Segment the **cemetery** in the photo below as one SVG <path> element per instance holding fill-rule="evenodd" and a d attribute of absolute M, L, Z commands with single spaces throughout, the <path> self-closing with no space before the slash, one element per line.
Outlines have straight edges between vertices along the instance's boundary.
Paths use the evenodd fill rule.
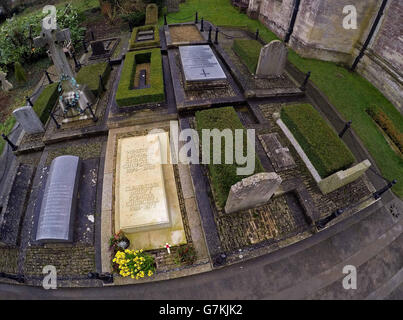
<path fill-rule="evenodd" d="M 324 229 L 332 229 L 380 201 L 379 197 L 396 183 L 376 180 L 384 173 L 373 151 L 374 147 L 361 137 L 366 134 L 354 118 L 352 127 L 345 114 L 335 107 L 337 99 L 318 84 L 319 67 L 308 70 L 298 64 L 302 59 L 289 44 L 277 38 L 267 27 L 230 6 L 230 17 L 213 14 L 214 8 L 193 10 L 196 1 L 188 0 L 182 3 L 167 0 L 162 8 L 152 1 L 145 1 L 141 7 L 126 5 L 114 21 L 98 1 L 79 5 L 73 0 L 70 10 L 80 10 L 81 21 L 69 24 L 61 19 L 53 29 L 46 28 L 46 18 L 32 28 L 32 51 L 43 52 L 37 61 L 19 58 L 28 72 L 26 84 L 19 84 L 11 68 L 17 60 L 6 64 L 0 58 L 0 130 L 4 137 L 0 148 L 0 266 L 0 282 L 42 286 L 42 267 L 52 264 L 58 269 L 58 287 L 96 287 L 133 284 L 179 278 L 210 271 L 271 253 L 317 235 Z M 371 125 L 378 126 L 393 144 L 401 163 L 400 124 L 389 118 L 401 113 L 370 109 Z M 239 164 L 237 152 L 242 149 L 241 156 L 244 160 L 252 144 L 253 170 L 247 174 L 238 173 L 249 164 Z M 217 153 L 204 154 L 205 142 L 211 151 L 218 145 L 220 162 L 216 162 Z M 124 20 L 125 14 L 141 14 L 144 20 Z M 232 146 L 230 157 L 236 161 L 224 161 L 229 155 L 223 146 L 228 143 Z M 206 130 L 220 132 L 219 137 L 206 136 Z M 67 43 L 75 44 L 74 54 L 70 55 Z M 402 168 L 393 168 L 394 179 Z M 67 10 L 61 1 L 58 10 Z M 237 132 L 241 132 L 241 144 L 237 140 Z M 78 27 L 83 29 L 80 35 L 75 34 Z M 400 189 L 391 189 L 400 197 Z"/>

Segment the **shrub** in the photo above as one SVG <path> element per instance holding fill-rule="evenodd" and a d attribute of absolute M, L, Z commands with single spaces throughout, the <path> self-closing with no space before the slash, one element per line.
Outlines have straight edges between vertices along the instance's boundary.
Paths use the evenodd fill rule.
<path fill-rule="evenodd" d="M 52 83 L 45 88 L 35 102 L 33 108 L 44 125 L 49 118 L 49 114 L 52 109 L 57 101 L 58 97 L 58 93 L 57 86 L 58 88 L 58 83 Z"/>
<path fill-rule="evenodd" d="M 144 253 L 142 249 L 140 250 L 131 250 L 127 249 L 125 250 L 116 252 L 115 258 L 111 261 L 117 264 L 120 271 L 120 275 L 124 277 L 131 276 L 129 277 L 139 279 L 146 276 L 150 277 L 154 274 L 155 270 L 155 261 L 154 257 Z"/>
<path fill-rule="evenodd" d="M 110 66 L 108 62 L 102 62 L 88 65 L 81 68 L 76 77 L 77 83 L 82 84 L 86 84 L 91 91 L 92 91 L 95 96 L 99 96 L 102 92 L 102 90 L 99 79 L 99 76 L 101 76 L 105 85 L 108 78 L 111 70 Z"/>
<path fill-rule="evenodd" d="M 127 22 L 130 26 L 135 27 L 141 26 L 144 25 L 145 21 L 145 14 L 144 12 L 136 11 L 135 12 L 131 12 L 127 14 L 121 16 L 123 20 Z"/>
<path fill-rule="evenodd" d="M 399 151 L 403 153 L 403 133 L 398 130 L 393 122 L 381 109 L 373 107 L 367 109 L 367 112 L 373 119 L 384 131 L 397 147 L 398 147 Z"/>
<path fill-rule="evenodd" d="M 235 39 L 233 43 L 233 48 L 234 52 L 238 55 L 241 60 L 247 67 L 251 74 L 255 74 L 262 45 L 258 41 L 254 40 Z"/>
<path fill-rule="evenodd" d="M 211 130 L 216 128 L 221 131 L 228 128 L 233 132 L 235 138 L 234 129 L 244 129 L 244 135 L 243 139 L 244 145 L 244 150 L 246 150 L 247 140 L 246 130 L 239 119 L 235 110 L 231 107 L 223 107 L 219 108 L 206 110 L 196 112 L 196 123 L 200 138 L 202 137 L 202 129 L 209 129 Z M 236 163 L 230 164 L 213 164 L 213 152 L 210 152 L 210 163 L 208 166 L 209 173 L 211 178 L 212 188 L 217 205 L 222 208 L 224 207 L 230 190 L 231 186 L 248 176 L 237 175 L 237 169 L 238 165 Z M 265 172 L 258 157 L 255 155 L 255 169 L 254 173 Z M 225 153 L 224 143 L 222 143 L 221 154 L 221 159 L 224 163 Z M 212 140 L 210 150 L 213 150 L 212 145 L 213 141 Z"/>
<path fill-rule="evenodd" d="M 144 26 L 136 28 L 134 28 L 131 35 L 130 44 L 130 50 L 135 50 L 149 48 L 156 47 L 160 45 L 160 41 L 158 25 L 147 25 L 149 26 Z M 140 31 L 147 31 L 150 30 L 154 30 L 154 40 L 136 42 L 137 34 Z"/>
<path fill-rule="evenodd" d="M 191 246 L 185 245 L 187 246 L 182 246 L 177 249 L 176 255 L 174 259 L 176 264 L 180 265 L 181 264 L 191 265 L 196 261 L 197 257 L 197 255 L 195 249 Z"/>
<path fill-rule="evenodd" d="M 161 53 L 159 49 L 150 49 L 152 50 L 136 51 L 127 53 L 124 63 L 118 88 L 116 95 L 116 102 L 120 107 L 127 106 L 132 106 L 141 104 L 156 103 L 161 102 L 165 100 L 164 86 Z M 136 64 L 143 63 L 150 61 L 150 87 L 142 89 L 133 89 L 136 69 Z"/>
<path fill-rule="evenodd" d="M 14 71 L 15 77 L 17 81 L 17 82 L 21 83 L 25 83 L 27 80 L 26 74 L 24 69 L 20 63 L 19 62 L 15 62 L 14 67 Z"/>
<path fill-rule="evenodd" d="M 354 163 L 355 159 L 352 153 L 334 131 L 313 107 L 309 104 L 304 104 L 300 105 L 293 105 L 285 106 L 281 111 L 281 118 L 293 134 L 322 178 L 325 178 L 338 171 L 347 169 Z"/>

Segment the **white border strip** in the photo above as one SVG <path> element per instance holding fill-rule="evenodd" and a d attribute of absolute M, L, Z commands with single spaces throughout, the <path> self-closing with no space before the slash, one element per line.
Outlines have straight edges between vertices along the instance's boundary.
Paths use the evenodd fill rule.
<path fill-rule="evenodd" d="M 322 180 L 320 176 L 315 168 L 293 135 L 281 119 L 278 119 L 276 122 L 287 137 L 301 158 L 304 162 L 306 166 L 317 183 L 318 183 Z"/>

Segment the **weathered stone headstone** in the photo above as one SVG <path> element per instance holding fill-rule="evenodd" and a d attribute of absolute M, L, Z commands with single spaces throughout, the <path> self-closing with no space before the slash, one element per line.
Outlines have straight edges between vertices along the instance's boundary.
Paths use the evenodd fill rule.
<path fill-rule="evenodd" d="M 20 124 L 25 132 L 29 134 L 34 134 L 44 132 L 44 127 L 41 121 L 31 106 L 24 106 L 13 111 L 13 114 L 16 119 Z"/>
<path fill-rule="evenodd" d="M 119 140 L 118 145 L 118 160 L 116 172 L 118 179 L 116 194 L 116 208 L 119 219 L 120 229 L 127 233 L 131 233 L 148 230 L 167 228 L 171 226 L 171 222 L 166 195 L 162 165 L 163 148 L 161 146 L 160 136 L 157 134 L 152 135 L 132 137 Z"/>
<path fill-rule="evenodd" d="M 259 173 L 244 179 L 231 187 L 225 206 L 225 212 L 230 213 L 248 209 L 263 205 L 268 202 L 281 184 L 282 180 L 277 174 L 273 172 L 269 173 L 265 172 L 266 173 Z"/>
<path fill-rule="evenodd" d="M 166 0 L 167 12 L 169 13 L 174 12 L 178 12 L 179 10 L 179 5 L 181 1 L 182 0 Z"/>
<path fill-rule="evenodd" d="M 152 3 L 146 6 L 146 18 L 145 25 L 154 25 L 158 23 L 158 7 L 156 4 Z"/>
<path fill-rule="evenodd" d="M 12 89 L 13 89 L 13 85 L 6 79 L 7 74 L 1 71 L 0 72 L 0 80 L 1 86 L 3 91 L 8 91 Z"/>
<path fill-rule="evenodd" d="M 95 56 L 103 55 L 107 53 L 107 51 L 105 49 L 103 41 L 93 41 L 90 43 L 92 50 L 92 55 Z"/>
<path fill-rule="evenodd" d="M 54 159 L 52 162 L 47 180 L 41 206 L 40 214 L 37 228 L 36 241 L 47 242 L 73 242 L 73 228 L 76 210 L 78 185 L 80 176 L 81 162 L 79 157 L 73 156 L 61 156 Z"/>
<path fill-rule="evenodd" d="M 284 72 L 285 67 L 287 59 L 288 51 L 284 43 L 278 40 L 273 40 L 262 48 L 260 54 L 256 71 L 256 76 L 261 77 L 276 77 L 281 76 Z"/>
<path fill-rule="evenodd" d="M 272 133 L 268 134 L 260 135 L 259 138 L 264 148 L 274 167 L 276 172 L 280 172 L 281 171 L 290 169 L 296 166 L 295 162 L 288 148 L 284 148 L 279 141 L 279 137 L 278 133 Z"/>
<path fill-rule="evenodd" d="M 209 45 L 200 45 L 196 46 L 180 46 L 179 49 L 182 67 L 184 75 L 185 85 L 186 86 L 193 83 L 202 83 L 201 87 L 207 86 L 210 82 L 211 87 L 216 83 L 222 84 L 223 80 L 225 84 L 227 78 L 226 75 Z"/>
<path fill-rule="evenodd" d="M 321 180 L 318 184 L 320 189 L 323 194 L 327 194 L 340 188 L 356 180 L 362 176 L 369 168 L 371 164 L 369 160 L 365 160 L 360 163 L 346 170 L 342 170 L 337 172 L 326 178 Z"/>
<path fill-rule="evenodd" d="M 74 75 L 70 65 L 63 50 L 63 45 L 62 45 L 64 41 L 70 41 L 71 37 L 69 29 L 65 29 L 61 30 L 57 29 L 49 29 L 48 24 L 45 18 L 42 22 L 42 27 L 41 36 L 34 38 L 34 43 L 35 47 L 48 47 L 52 60 L 54 64 L 59 75 L 63 74 L 72 77 Z"/>

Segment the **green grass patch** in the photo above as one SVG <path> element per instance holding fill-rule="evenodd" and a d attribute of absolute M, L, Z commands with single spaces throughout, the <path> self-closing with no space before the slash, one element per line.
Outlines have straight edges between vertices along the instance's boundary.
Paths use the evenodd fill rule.
<path fill-rule="evenodd" d="M 33 108 L 42 122 L 44 124 L 45 124 L 49 117 L 50 112 L 54 106 L 58 98 L 58 93 L 57 86 L 58 88 L 58 83 L 55 83 L 48 85 L 42 92 L 35 102 Z"/>
<path fill-rule="evenodd" d="M 330 101 L 346 120 L 352 120 L 352 127 L 360 139 L 375 161 L 383 176 L 390 180 L 403 177 L 403 159 L 392 149 L 372 118 L 366 111 L 370 107 L 374 106 L 382 110 L 393 123 L 398 131 L 403 132 L 403 117 L 390 101 L 376 88 L 368 81 L 357 73 L 353 73 L 344 67 L 335 63 L 311 59 L 303 58 L 290 49 L 288 58 L 297 68 L 304 72 L 311 71 L 311 79 L 314 83 L 327 97 Z M 392 189 L 400 198 L 403 198 L 403 181 L 399 181 Z"/>
<path fill-rule="evenodd" d="M 260 53 L 262 46 L 258 41 L 254 40 L 239 39 L 235 39 L 233 43 L 233 49 L 235 53 L 239 56 L 242 61 L 247 67 L 251 74 L 255 74 L 259 58 Z"/>
<path fill-rule="evenodd" d="M 355 159 L 351 152 L 335 132 L 314 108 L 309 104 L 303 104 L 301 105 L 293 105 L 285 106 L 281 111 L 281 118 L 293 134 L 322 178 L 324 178 L 340 170 L 344 170 L 348 168 L 354 163 Z"/>
<path fill-rule="evenodd" d="M 158 25 L 146 25 L 148 26 L 143 26 L 135 28 L 133 28 L 130 41 L 130 50 L 135 50 L 149 48 L 156 47 L 160 45 L 160 41 Z M 150 30 L 154 30 L 154 40 L 136 42 L 137 35 L 139 31 L 147 31 Z"/>
<path fill-rule="evenodd" d="M 163 102 L 165 99 L 161 52 L 159 48 L 140 51 L 127 52 L 116 96 L 116 102 L 120 107 L 127 106 L 131 106 L 143 104 Z M 136 69 L 136 64 L 150 63 L 150 74 L 149 87 L 142 89 L 133 89 Z"/>
<path fill-rule="evenodd" d="M 202 139 L 202 129 L 217 129 L 221 131 L 225 129 L 230 129 L 233 133 L 233 140 L 235 136 L 235 129 L 244 129 L 244 135 L 243 139 L 244 143 L 244 155 L 246 155 L 247 138 L 246 131 L 235 111 L 233 107 L 223 107 L 221 108 L 204 110 L 196 112 L 196 124 L 200 139 Z M 208 166 L 209 173 L 211 178 L 212 187 L 216 202 L 220 207 L 224 208 L 231 186 L 248 176 L 237 175 L 237 170 L 238 166 L 236 163 L 232 164 L 213 164 L 213 139 L 210 140 L 210 163 Z M 264 172 L 263 168 L 258 157 L 255 155 L 255 173 Z M 221 162 L 224 163 L 225 157 L 225 139 L 221 138 Z"/>
<path fill-rule="evenodd" d="M 2 123 L 0 123 L 0 133 L 5 133 L 3 134 L 8 135 L 12 130 L 16 122 L 16 120 L 14 116 L 10 116 Z M 5 140 L 0 137 L 0 155 L 1 155 L 5 146 Z"/>
<path fill-rule="evenodd" d="M 108 62 L 102 62 L 100 63 L 92 64 L 82 67 L 78 73 L 76 77 L 77 83 L 82 84 L 86 84 L 95 96 L 99 96 L 102 92 L 102 88 L 100 83 L 99 76 L 102 76 L 103 82 L 105 85 L 106 83 L 111 71 L 111 69 Z"/>

